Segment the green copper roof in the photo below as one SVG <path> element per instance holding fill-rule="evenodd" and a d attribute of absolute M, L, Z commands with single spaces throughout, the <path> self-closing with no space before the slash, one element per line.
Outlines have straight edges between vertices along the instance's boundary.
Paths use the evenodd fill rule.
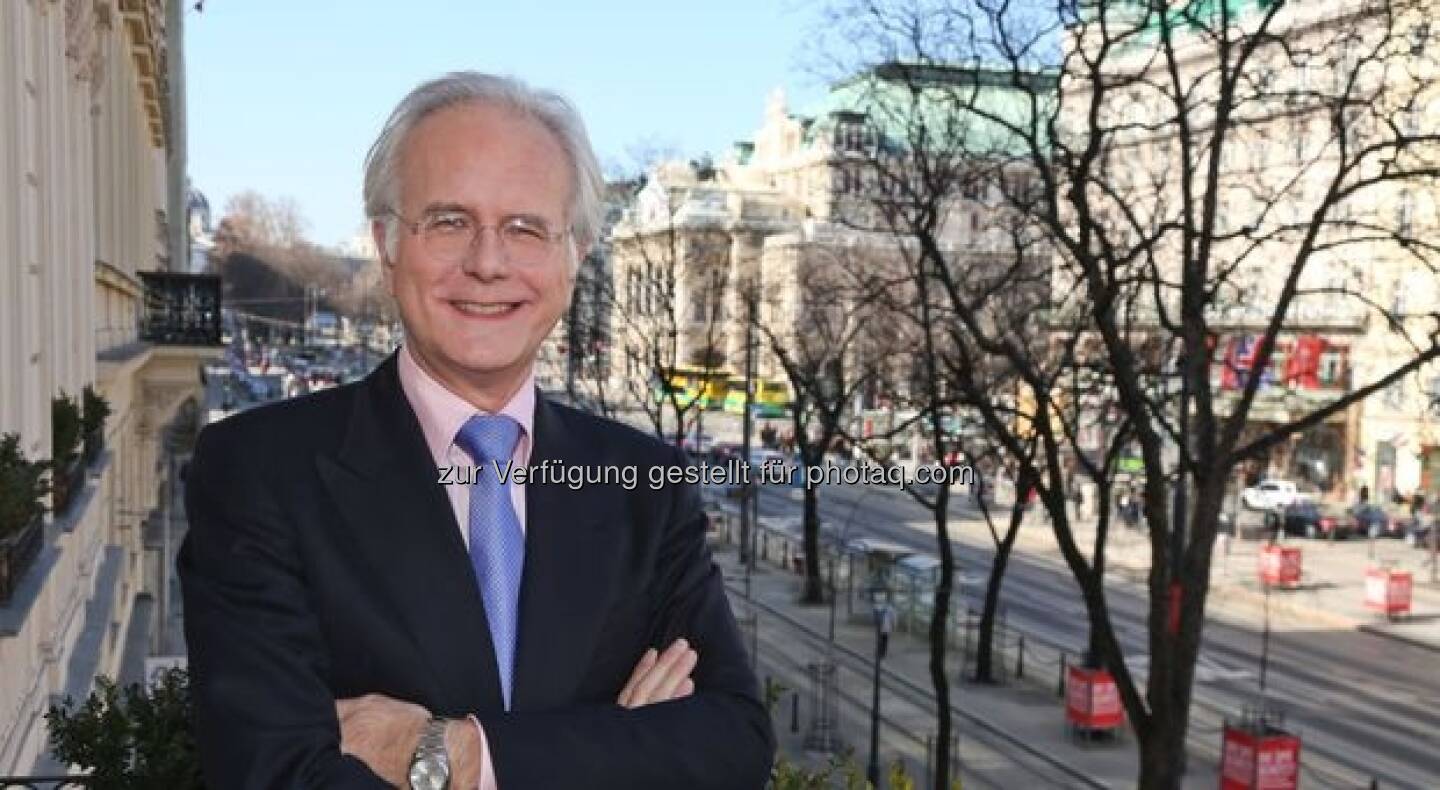
<path fill-rule="evenodd" d="M 1111 24 L 1120 23 L 1143 25 L 1138 34 L 1126 41 L 1124 49 L 1131 50 L 1154 44 L 1159 38 L 1162 18 L 1168 21 L 1174 35 L 1182 35 L 1194 30 L 1213 30 L 1221 23 L 1222 12 L 1227 12 L 1231 22 L 1241 21 L 1250 14 L 1265 14 L 1285 0 L 1190 0 L 1186 2 L 1169 2 L 1159 3 L 1154 0 L 1122 0 L 1109 5 L 1107 17 Z M 1082 18 L 1094 18 L 1093 8 L 1089 13 L 1082 13 Z M 1123 35 L 1127 28 L 1118 28 L 1116 35 Z"/>
<path fill-rule="evenodd" d="M 870 128 L 880 131 L 882 148 L 904 150 L 917 138 L 916 131 L 922 129 L 937 148 L 957 148 L 981 156 L 1027 156 L 1025 136 L 1015 134 L 1010 124 L 1027 130 L 1036 119 L 1038 128 L 1032 135 L 1046 144 L 1045 121 L 1055 112 L 1057 74 L 1053 71 L 1016 71 L 978 67 L 899 64 L 884 64 L 833 86 L 825 97 L 798 115 L 813 119 L 806 132 L 807 142 L 832 133 L 843 121 L 867 119 Z"/>

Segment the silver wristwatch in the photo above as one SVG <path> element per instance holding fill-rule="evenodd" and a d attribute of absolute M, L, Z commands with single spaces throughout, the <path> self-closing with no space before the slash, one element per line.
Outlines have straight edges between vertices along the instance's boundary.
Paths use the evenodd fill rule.
<path fill-rule="evenodd" d="M 450 786 L 451 767 L 445 745 L 445 735 L 447 720 L 439 718 L 431 718 L 425 725 L 410 765 L 408 776 L 410 790 L 448 790 Z"/>

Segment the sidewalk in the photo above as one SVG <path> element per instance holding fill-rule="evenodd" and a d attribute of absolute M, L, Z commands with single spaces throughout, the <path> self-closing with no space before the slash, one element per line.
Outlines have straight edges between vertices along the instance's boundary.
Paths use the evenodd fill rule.
<path fill-rule="evenodd" d="M 1273 588 L 1269 595 L 1271 611 L 1327 628 L 1356 629 L 1440 653 L 1440 584 L 1431 581 L 1430 552 L 1409 546 L 1403 540 L 1354 538 L 1338 541 L 1289 538 L 1284 545 L 1302 549 L 1302 583 L 1294 589 Z M 1266 594 L 1258 578 L 1259 552 L 1265 541 L 1221 537 L 1216 544 L 1212 565 L 1210 601 L 1212 606 L 1264 607 Z M 1365 607 L 1365 576 L 1367 568 L 1389 568 L 1413 574 L 1412 613 L 1393 620 Z M 1149 568 L 1149 540 L 1141 533 L 1120 528 L 1112 531 L 1106 558 L 1111 571 L 1143 584 Z M 1033 555 L 1055 550 L 1053 534 L 1047 529 L 1022 529 L 1019 550 Z M 1077 537 L 1083 546 L 1093 543 L 1094 521 L 1077 525 Z"/>
<path fill-rule="evenodd" d="M 959 661 L 955 659 L 947 669 L 960 746 L 959 762 L 965 787 L 1021 788 L 1025 787 L 1110 788 L 1134 787 L 1138 763 L 1133 735 L 1125 728 L 1114 739 L 1087 743 L 1068 734 L 1057 686 L 1060 669 L 1058 658 L 1030 650 L 1025 679 L 994 687 L 959 681 Z M 804 742 L 816 705 L 806 665 L 825 657 L 830 609 L 796 604 L 799 577 L 761 562 L 751 576 L 751 599 L 744 599 L 744 572 L 733 547 L 714 545 L 715 559 L 727 578 L 732 605 L 746 630 L 746 615 L 755 612 L 754 638 L 758 676 L 785 686 L 775 710 L 775 724 L 783 754 L 805 764 L 824 764 L 826 755 L 805 752 Z M 923 781 L 926 775 L 927 741 L 935 731 L 935 704 L 926 642 L 898 632 L 882 665 L 881 771 L 899 757 L 911 776 Z M 869 719 L 875 633 L 867 615 L 848 616 L 842 609 L 836 616 L 834 653 L 839 687 L 839 738 L 854 750 L 854 760 L 863 769 L 868 760 Z M 1218 784 L 1216 750 L 1195 749 L 1186 782 L 1199 788 Z M 1199 740 L 1218 741 L 1218 737 L 1197 733 Z"/>
<path fill-rule="evenodd" d="M 1358 630 L 1440 653 L 1440 582 L 1432 581 L 1430 551 L 1409 546 L 1403 540 L 1356 538 L 1338 541 L 1288 538 L 1285 545 L 1302 549 L 1303 582 L 1295 589 L 1271 589 L 1269 604 L 1272 612 L 1320 627 Z M 1265 591 L 1258 578 L 1258 556 L 1265 541 L 1219 537 L 1215 545 L 1208 605 L 1212 611 L 1233 608 L 1255 614 L 1265 605 Z M 1365 607 L 1365 572 L 1373 566 L 1411 572 L 1413 580 L 1411 613 L 1392 620 Z M 1149 536 L 1112 521 L 1106 551 L 1107 573 L 1144 585 L 1149 568 Z M 1018 533 L 1014 554 L 1064 568 L 1049 521 L 1034 510 Z M 952 539 L 974 541 L 987 545 L 992 541 L 981 517 L 951 516 Z M 1087 551 L 1094 544 L 1095 519 L 1073 520 L 1076 542 Z M 992 517 L 1002 521 L 1009 516 L 1008 502 L 992 504 Z M 969 499 L 962 488 L 957 487 L 955 496 Z"/>
<path fill-rule="evenodd" d="M 1065 726 L 1060 680 L 1066 658 L 1055 644 L 1038 638 L 1018 647 L 1015 641 L 997 643 L 1003 684 L 984 686 L 961 680 L 960 654 L 974 652 L 974 645 L 957 632 L 946 653 L 956 729 L 961 733 L 960 759 L 966 787 L 1134 787 L 1138 764 L 1133 732 L 1123 726 L 1117 739 L 1090 744 L 1073 738 Z M 744 574 L 733 546 L 735 524 L 727 524 L 714 538 L 713 549 L 729 585 L 732 604 L 758 654 L 757 675 L 780 682 L 786 688 L 774 710 L 782 752 L 801 763 L 824 763 L 824 756 L 803 751 L 808 726 L 818 706 L 806 666 L 826 656 L 830 608 L 799 606 L 800 575 L 779 566 L 788 552 L 773 545 L 768 556 L 762 551 L 751 579 L 751 602 L 745 600 Z M 927 741 L 935 731 L 935 703 L 924 627 L 911 634 L 899 623 L 883 666 L 881 763 L 888 766 L 896 755 L 904 760 L 911 776 L 926 778 Z M 835 659 L 840 688 L 840 733 L 862 771 L 868 759 L 870 697 L 875 637 L 871 616 L 858 603 L 849 617 L 843 592 L 837 613 Z M 1241 694 L 1220 690 L 1216 699 L 1192 707 L 1187 746 L 1190 760 L 1185 787 L 1215 787 L 1218 783 L 1219 748 L 1224 717 L 1238 713 Z M 1210 607 L 1249 619 L 1259 614 L 1250 604 L 1264 599 L 1253 579 L 1255 543 L 1232 545 L 1228 558 L 1218 557 L 1213 573 L 1220 591 Z M 1326 749 L 1308 752 L 1300 770 L 1308 786 L 1365 787 L 1373 779 L 1369 765 L 1328 740 Z M 1111 541 L 1114 574 L 1144 583 L 1138 571 L 1146 544 L 1138 532 Z M 1315 546 L 1315 570 L 1338 575 L 1357 550 L 1363 556 L 1369 546 L 1356 540 L 1346 549 L 1344 544 Z M 1017 551 L 1037 560 L 1059 564 L 1049 529 L 1026 528 Z M 1316 584 L 1316 596 L 1343 597 L 1347 586 L 1336 584 L 1334 589 Z M 1397 543 L 1376 545 L 1377 560 L 1409 547 Z M 1331 619 L 1324 628 L 1334 628 L 1337 616 L 1296 603 L 1296 610 Z M 984 529 L 977 520 L 960 519 L 964 529 Z M 1282 594 L 1272 594 L 1272 612 L 1285 604 Z M 746 625 L 746 613 L 757 613 L 754 629 Z M 1409 626 L 1424 628 L 1429 621 L 1418 617 Z M 717 502 L 721 514 L 731 508 Z"/>

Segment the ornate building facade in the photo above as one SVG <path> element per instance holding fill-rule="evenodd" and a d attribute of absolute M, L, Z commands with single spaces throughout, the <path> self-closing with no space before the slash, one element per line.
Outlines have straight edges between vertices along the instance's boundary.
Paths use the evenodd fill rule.
<path fill-rule="evenodd" d="M 1207 321 L 1217 338 L 1211 379 L 1220 416 L 1233 408 L 1248 377 L 1262 379 L 1244 430 L 1253 434 L 1296 419 L 1384 376 L 1414 354 L 1398 330 L 1427 335 L 1440 307 L 1440 262 L 1428 242 L 1440 224 L 1440 192 L 1433 177 L 1377 178 L 1383 172 L 1433 169 L 1440 154 L 1433 133 L 1440 115 L 1440 29 L 1433 25 L 1434 0 L 1403 0 L 1384 8 L 1360 2 L 1282 5 L 1262 0 L 1225 0 L 1207 5 L 1205 15 L 1169 20 L 1177 82 L 1172 83 L 1156 17 L 1141 7 L 1106 11 L 1112 38 L 1105 67 L 1107 90 L 1096 116 L 1113 142 L 1111 184 L 1153 240 L 1155 228 L 1181 222 L 1179 173 L 1185 167 L 1202 190 L 1211 165 L 1216 165 L 1214 263 L 1229 268 Z M 1366 490 L 1373 500 L 1392 493 L 1440 495 L 1440 366 L 1429 365 L 1312 427 L 1262 458 L 1249 461 L 1245 483 L 1263 476 L 1294 478 L 1334 499 L 1352 500 Z M 1292 271 L 1299 271 L 1270 366 L 1252 371 L 1256 347 Z M 1071 122 L 1085 129 L 1095 81 L 1082 77 L 1068 82 L 1079 90 L 1065 97 Z M 1232 60 L 1258 41 L 1243 68 L 1218 65 L 1216 32 L 1224 10 Z M 1218 147 L 1210 135 L 1224 74 L 1228 78 L 1226 108 L 1231 131 Z M 1186 150 L 1180 146 L 1174 84 L 1183 85 L 1192 125 Z M 1099 25 L 1081 24 L 1069 46 L 1099 53 Z M 1173 233 L 1157 246 L 1157 259 L 1177 270 Z"/>
<path fill-rule="evenodd" d="M 171 183 L 168 162 L 184 132 L 175 115 L 174 61 L 180 9 L 160 0 L 8 0 L 0 4 L 0 434 L 16 434 L 22 455 L 33 460 L 52 458 L 52 399 L 62 394 L 77 399 L 87 385 L 108 401 L 111 412 L 102 432 L 104 449 L 51 476 L 70 480 L 67 502 L 51 501 L 39 529 L 0 536 L 11 589 L 0 612 L 0 774 L 25 774 L 46 765 L 47 739 L 44 712 L 66 694 L 84 697 L 98 673 L 138 681 L 138 663 L 151 654 L 178 653 L 155 602 L 168 602 L 169 556 L 162 556 L 177 459 L 195 419 L 184 405 L 200 392 L 200 362 L 218 355 L 218 281 L 168 273 L 184 271 L 189 249 L 171 227 Z M 16 535 L 29 536 L 17 550 Z"/>
<path fill-rule="evenodd" d="M 767 99 L 760 127 L 751 139 L 737 142 L 720 162 L 663 163 L 648 173 L 645 185 L 614 230 L 612 387 L 618 391 L 656 373 L 657 367 L 712 368 L 743 374 L 749 305 L 745 294 L 756 293 L 755 319 L 766 326 L 766 339 L 757 341 L 756 371 L 763 378 L 784 382 L 785 374 L 771 345 L 790 346 L 810 329 L 807 316 L 831 306 L 847 270 L 903 267 L 897 232 L 877 212 L 889 192 L 877 164 L 888 151 L 902 150 L 911 142 L 896 116 L 904 114 L 905 78 L 932 82 L 938 87 L 979 86 L 988 109 L 1007 114 L 1025 111 L 1003 76 L 968 67 L 937 67 L 918 75 L 884 64 L 837 83 L 812 106 L 793 111 L 779 89 Z M 940 228 L 946 256 L 961 270 L 990 266 L 1006 249 L 1002 201 L 977 180 L 975 188 L 955 197 Z M 866 391 L 858 404 L 862 408 L 905 401 L 913 355 L 892 355 L 884 392 Z M 980 172 L 988 143 L 977 137 L 966 142 Z M 656 344 L 666 348 L 656 365 Z M 1052 82 L 1042 82 L 1038 90 L 1053 90 Z M 859 342 L 847 355 L 868 346 Z"/>

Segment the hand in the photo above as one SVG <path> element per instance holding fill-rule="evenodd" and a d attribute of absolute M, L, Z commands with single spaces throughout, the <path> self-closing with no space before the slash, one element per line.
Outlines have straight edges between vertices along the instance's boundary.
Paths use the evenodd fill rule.
<path fill-rule="evenodd" d="M 397 787 L 408 787 L 410 763 L 424 726 L 431 716 L 425 707 L 378 694 L 368 694 L 362 697 L 337 700 L 336 706 L 342 737 L 341 748 L 344 753 L 354 755 L 384 780 Z"/>
<path fill-rule="evenodd" d="M 663 653 L 657 654 L 654 648 L 648 649 L 637 664 L 629 680 L 620 693 L 616 703 L 628 709 L 688 697 L 694 690 L 694 683 L 690 676 L 698 661 L 698 655 L 683 638 L 675 640 Z"/>

